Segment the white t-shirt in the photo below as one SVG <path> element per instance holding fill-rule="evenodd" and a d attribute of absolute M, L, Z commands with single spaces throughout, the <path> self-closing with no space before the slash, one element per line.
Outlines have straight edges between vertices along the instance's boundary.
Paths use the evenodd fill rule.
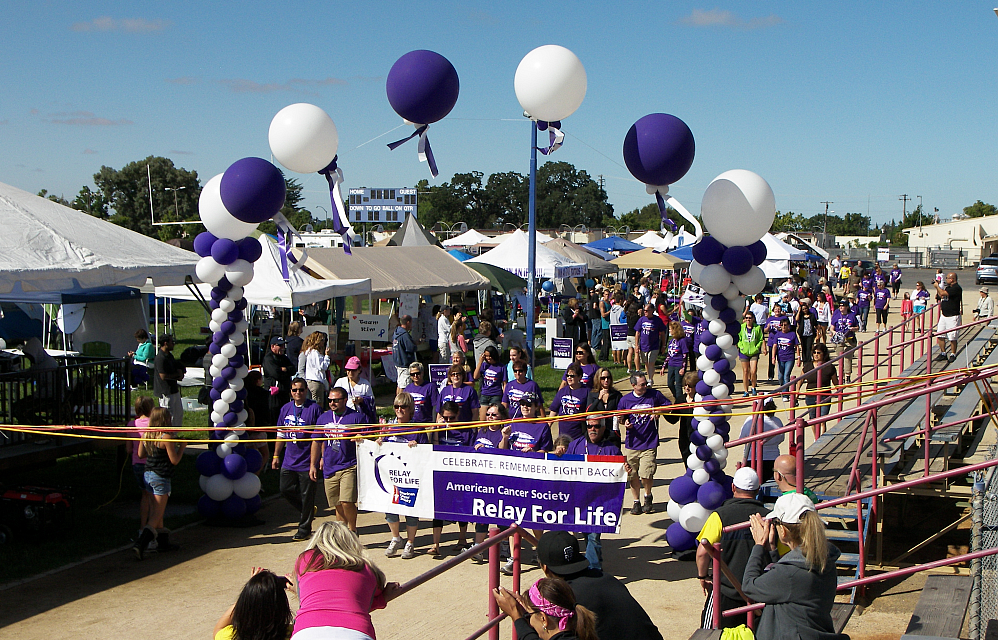
<path fill-rule="evenodd" d="M 450 322 L 447 316 L 442 313 L 437 320 L 437 336 L 436 338 L 438 342 L 442 339 L 446 341 L 450 331 Z"/>
<path fill-rule="evenodd" d="M 370 406 L 373 406 L 374 396 L 370 383 L 365 379 L 361 378 L 356 384 L 351 385 L 349 378 L 345 376 L 337 380 L 334 386 L 346 390 L 347 394 L 347 406 L 352 409 L 359 410 L 354 400 L 356 397 L 364 397 L 368 398 L 370 402 Z"/>
<path fill-rule="evenodd" d="M 784 434 L 780 433 L 763 441 L 763 460 L 775 460 L 780 454 L 780 445 L 784 439 Z M 775 430 L 784 427 L 782 421 L 778 418 L 767 415 L 763 417 L 763 432 Z M 742 426 L 739 438 L 743 438 L 748 437 L 751 433 L 753 416 L 748 416 Z M 751 461 L 752 460 L 750 444 L 745 444 L 746 450 L 744 458 Z"/>

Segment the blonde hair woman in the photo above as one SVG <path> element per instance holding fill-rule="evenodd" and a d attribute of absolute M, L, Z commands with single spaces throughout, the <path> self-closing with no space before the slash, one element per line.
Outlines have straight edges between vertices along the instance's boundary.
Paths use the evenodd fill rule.
<path fill-rule="evenodd" d="M 357 536 L 341 523 L 329 520 L 319 527 L 296 562 L 293 574 L 300 605 L 295 621 L 293 636 L 299 640 L 340 639 L 363 640 L 376 638 L 370 615 L 372 610 L 385 608 L 387 602 L 398 588 L 398 583 L 387 583 L 384 573 L 365 556 L 364 549 Z"/>
<path fill-rule="evenodd" d="M 182 461 L 186 443 L 171 442 L 174 434 L 166 429 L 172 426 L 172 417 L 168 409 L 157 407 L 150 412 L 147 432 L 143 432 L 138 445 L 138 456 L 146 458 L 144 477 L 152 502 L 147 525 L 142 531 L 133 548 L 137 558 L 141 561 L 151 541 L 157 539 L 159 551 L 170 551 L 169 531 L 164 528 L 164 514 L 172 488 L 173 469 Z"/>
<path fill-rule="evenodd" d="M 311 397 L 324 411 L 327 407 L 328 386 L 326 376 L 330 361 L 331 350 L 327 346 L 327 337 L 325 333 L 315 332 L 308 335 L 304 340 L 299 357 L 299 368 L 300 376 L 306 380 Z"/>

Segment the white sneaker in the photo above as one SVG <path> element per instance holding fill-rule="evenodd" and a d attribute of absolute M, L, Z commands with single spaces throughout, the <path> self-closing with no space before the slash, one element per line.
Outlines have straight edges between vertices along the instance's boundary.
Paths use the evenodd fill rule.
<path fill-rule="evenodd" d="M 398 547 L 402 542 L 402 538 L 393 538 L 390 542 L 388 546 L 385 551 L 385 557 L 394 557 L 398 552 Z"/>
<path fill-rule="evenodd" d="M 514 562 L 513 558 L 509 558 L 505 564 L 501 568 L 500 566 L 500 571 L 505 575 L 512 575 L 514 567 Z"/>
<path fill-rule="evenodd" d="M 407 542 L 401 554 L 401 559 L 412 559 L 415 555 L 414 547 L 412 542 Z"/>

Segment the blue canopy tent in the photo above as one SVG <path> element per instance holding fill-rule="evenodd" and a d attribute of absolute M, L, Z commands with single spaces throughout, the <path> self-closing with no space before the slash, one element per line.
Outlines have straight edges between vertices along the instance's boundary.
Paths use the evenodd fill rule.
<path fill-rule="evenodd" d="M 448 255 L 449 254 L 459 261 L 463 262 L 472 258 L 472 255 L 457 249 L 452 249 L 447 251 Z"/>
<path fill-rule="evenodd" d="M 627 240 L 618 236 L 609 236 L 582 246 L 588 249 L 597 249 L 606 252 L 628 252 L 637 251 L 645 248 L 644 246 Z"/>
<path fill-rule="evenodd" d="M 673 256 L 680 259 L 692 262 L 693 260 L 692 245 L 685 245 L 668 252 L 668 255 Z"/>

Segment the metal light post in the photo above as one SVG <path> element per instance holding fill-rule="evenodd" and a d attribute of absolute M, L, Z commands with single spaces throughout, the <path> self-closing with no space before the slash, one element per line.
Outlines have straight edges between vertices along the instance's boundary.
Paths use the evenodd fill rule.
<path fill-rule="evenodd" d="M 324 218 L 323 229 L 324 229 L 328 226 L 328 222 L 329 214 L 327 210 L 324 206 L 318 205 L 316 205 L 316 208 L 321 209 L 324 213 Z"/>
<path fill-rule="evenodd" d="M 178 202 L 177 191 L 183 190 L 187 187 L 181 186 L 176 188 L 172 188 L 168 187 L 164 188 L 165 191 L 173 191 L 175 198 L 175 215 L 179 220 L 179 211 Z"/>
<path fill-rule="evenodd" d="M 528 307 L 526 311 L 527 326 L 526 339 L 531 368 L 534 366 L 535 293 L 536 241 L 536 213 L 535 209 L 536 193 L 537 147 L 537 126 L 533 120 L 528 120 L 531 132 L 530 153 L 529 184 L 528 215 L 528 268 L 527 289 Z"/>

